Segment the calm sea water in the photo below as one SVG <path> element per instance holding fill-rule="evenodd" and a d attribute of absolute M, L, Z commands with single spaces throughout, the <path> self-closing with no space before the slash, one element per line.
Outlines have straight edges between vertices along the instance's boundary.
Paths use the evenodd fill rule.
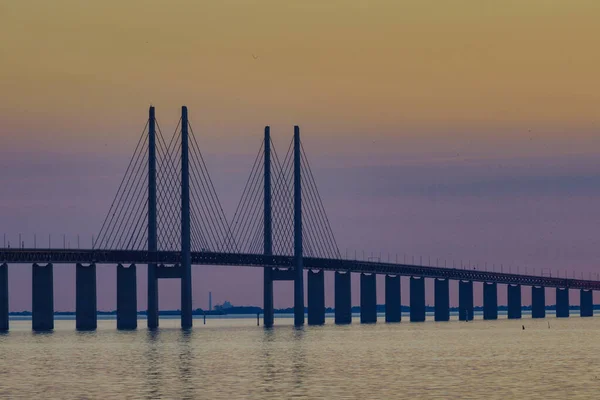
<path fill-rule="evenodd" d="M 134 332 L 116 332 L 114 320 L 102 320 L 96 333 L 79 333 L 74 330 L 74 320 L 59 320 L 53 333 L 35 334 L 30 331 L 30 321 L 12 321 L 10 333 L 0 335 L 0 398 L 198 398 L 221 399 L 340 398 L 372 399 L 403 398 L 485 398 L 489 399 L 600 398 L 600 318 L 583 319 L 575 317 L 560 320 L 551 317 L 543 320 L 533 319 L 436 323 L 432 322 L 389 324 L 360 325 L 356 319 L 351 326 L 335 326 L 330 318 L 324 327 L 293 328 L 291 319 L 278 319 L 276 328 L 268 330 L 256 326 L 256 319 L 231 319 L 209 320 L 205 326 L 197 319 L 193 331 L 184 332 L 177 328 L 179 320 L 163 319 L 159 331 L 149 332 L 144 327 Z"/>

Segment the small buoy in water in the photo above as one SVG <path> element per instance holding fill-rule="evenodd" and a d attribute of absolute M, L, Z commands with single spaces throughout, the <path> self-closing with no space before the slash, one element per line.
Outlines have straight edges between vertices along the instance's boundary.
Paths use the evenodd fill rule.
<path fill-rule="evenodd" d="M 523 324 L 522 326 L 522 330 L 525 330 L 525 328 Z"/>

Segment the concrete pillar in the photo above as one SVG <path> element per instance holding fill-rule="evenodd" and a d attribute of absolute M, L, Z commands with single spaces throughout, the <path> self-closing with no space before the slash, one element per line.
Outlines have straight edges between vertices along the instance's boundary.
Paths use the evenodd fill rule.
<path fill-rule="evenodd" d="M 588 290 L 580 289 L 580 317 L 593 317 L 593 290 Z"/>
<path fill-rule="evenodd" d="M 556 287 L 556 318 L 565 318 L 569 317 L 569 288 L 560 288 Z"/>
<path fill-rule="evenodd" d="M 400 283 L 401 279 L 399 275 L 394 276 L 386 275 L 385 278 L 385 322 L 401 322 L 401 288 Z"/>
<path fill-rule="evenodd" d="M 532 286 L 532 318 L 544 318 L 546 313 L 545 310 L 545 287 L 538 287 Z"/>
<path fill-rule="evenodd" d="M 135 330 L 137 327 L 137 292 L 136 269 L 136 265 L 132 264 L 128 268 L 120 264 L 117 267 L 117 329 L 122 330 Z"/>
<path fill-rule="evenodd" d="M 187 329 L 191 328 L 193 324 L 192 313 L 192 286 L 191 263 L 191 228 L 190 205 L 189 166 L 188 113 L 187 106 L 182 106 L 181 133 L 181 269 L 181 329 Z"/>
<path fill-rule="evenodd" d="M 35 331 L 48 331 L 54 329 L 53 289 L 53 268 L 52 264 L 43 265 L 33 264 L 32 271 L 32 329 Z"/>
<path fill-rule="evenodd" d="M 520 319 L 522 316 L 521 285 L 512 285 L 508 284 L 507 287 L 508 316 L 508 319 Z"/>
<path fill-rule="evenodd" d="M 426 318 L 425 307 L 425 279 L 422 277 L 410 277 L 410 322 L 424 322 Z"/>
<path fill-rule="evenodd" d="M 449 279 L 434 279 L 435 300 L 435 321 L 449 321 Z"/>
<path fill-rule="evenodd" d="M 301 179 L 301 152 L 300 131 L 298 126 L 294 126 L 294 131 L 294 267 L 295 271 L 294 288 L 294 326 L 300 326 L 304 324 L 304 297 L 303 274 L 303 249 L 302 226 L 302 199 L 301 190 L 302 186 Z"/>
<path fill-rule="evenodd" d="M 324 276 L 324 271 L 322 270 L 313 272 L 309 270 L 307 275 L 308 293 L 308 325 L 323 325 L 325 322 L 325 299 Z"/>
<path fill-rule="evenodd" d="M 148 138 L 149 142 L 148 155 L 148 251 L 153 252 L 157 251 L 157 189 L 156 180 L 157 176 L 156 169 L 156 145 L 155 108 L 151 106 L 149 110 L 148 131 Z M 156 263 L 149 263 L 147 277 L 147 327 L 150 329 L 156 329 L 159 325 L 158 286 L 158 280 L 156 274 Z M 137 315 L 136 317 L 136 326 L 137 324 Z M 135 274 L 135 267 L 133 273 Z"/>
<path fill-rule="evenodd" d="M 9 301 L 8 288 L 8 267 L 6 263 L 2 263 L 4 264 L 0 264 L 0 332 L 9 331 Z"/>
<path fill-rule="evenodd" d="M 266 126 L 264 130 L 264 177 L 263 198 L 264 202 L 263 207 L 263 233 L 264 237 L 263 244 L 263 254 L 266 256 L 272 256 L 272 214 L 271 207 L 272 203 L 271 198 L 271 150 L 270 127 Z M 268 328 L 273 326 L 274 322 L 273 272 L 271 267 L 265 266 L 263 270 L 263 325 Z"/>
<path fill-rule="evenodd" d="M 498 317 L 497 291 L 497 283 L 492 283 L 484 282 L 483 285 L 484 318 L 484 320 L 496 320 Z"/>
<path fill-rule="evenodd" d="M 459 281 L 459 320 L 462 321 L 469 320 L 473 320 L 473 281 Z"/>
<path fill-rule="evenodd" d="M 87 266 L 78 263 L 76 266 L 76 329 L 86 331 L 97 329 L 97 311 L 96 278 L 96 265 L 94 264 Z"/>
<path fill-rule="evenodd" d="M 374 274 L 366 275 L 368 274 L 361 273 L 360 278 L 360 319 L 361 323 L 377 323 L 376 294 L 376 275 Z"/>
<path fill-rule="evenodd" d="M 273 268 L 269 267 L 264 267 L 263 270 L 263 325 L 268 328 L 274 326 L 274 307 L 273 284 L 273 280 L 272 276 L 273 272 Z"/>
<path fill-rule="evenodd" d="M 345 273 L 335 272 L 335 324 L 350 324 L 352 320 L 351 284 L 351 273 L 349 272 Z"/>

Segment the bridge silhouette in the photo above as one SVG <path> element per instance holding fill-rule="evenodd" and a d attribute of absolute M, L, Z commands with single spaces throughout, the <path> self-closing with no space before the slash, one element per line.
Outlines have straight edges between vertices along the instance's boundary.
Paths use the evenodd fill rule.
<path fill-rule="evenodd" d="M 181 328 L 192 328 L 192 265 L 231 265 L 263 268 L 264 273 L 263 298 L 264 326 L 271 327 L 274 322 L 273 286 L 275 281 L 294 281 L 294 325 L 299 326 L 305 324 L 304 270 L 307 270 L 308 325 L 325 324 L 324 272 L 335 272 L 335 324 L 348 324 L 352 322 L 351 273 L 360 273 L 360 322 L 373 323 L 377 321 L 376 274 L 385 274 L 385 322 L 401 322 L 401 276 L 410 278 L 410 322 L 425 322 L 425 278 L 435 279 L 435 321 L 450 320 L 449 280 L 459 281 L 459 320 L 473 319 L 473 282 L 483 282 L 483 319 L 498 319 L 497 284 L 507 284 L 508 319 L 522 318 L 521 286 L 530 286 L 532 293 L 532 318 L 545 318 L 545 288 L 556 288 L 556 317 L 569 317 L 569 289 L 580 289 L 580 316 L 593 316 L 593 290 L 600 290 L 600 281 L 429 266 L 342 258 L 300 138 L 299 126 L 294 127 L 294 135 L 285 155 L 280 158 L 271 140 L 269 127 L 265 127 L 264 140 L 255 160 L 233 218 L 228 220 L 221 206 L 184 106 L 179 123 L 170 138 L 165 138 L 156 119 L 154 106 L 149 108 L 149 117 L 113 202 L 91 249 L 0 248 L 0 331 L 9 330 L 8 264 L 32 264 L 32 327 L 36 332 L 54 329 L 53 264 L 76 264 L 76 326 L 78 330 L 93 330 L 97 328 L 96 265 L 117 265 L 117 329 L 137 329 L 136 266 L 143 263 L 148 265 L 148 288 L 147 325 L 151 330 L 159 326 L 158 279 L 179 279 L 181 283 Z"/>

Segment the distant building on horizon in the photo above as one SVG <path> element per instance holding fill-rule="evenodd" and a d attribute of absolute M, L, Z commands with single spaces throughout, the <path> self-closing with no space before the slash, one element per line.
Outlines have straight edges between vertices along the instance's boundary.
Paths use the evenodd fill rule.
<path fill-rule="evenodd" d="M 225 302 L 221 305 L 215 305 L 215 311 L 220 311 L 228 309 L 233 308 L 233 305 L 228 301 L 223 301 Z"/>

